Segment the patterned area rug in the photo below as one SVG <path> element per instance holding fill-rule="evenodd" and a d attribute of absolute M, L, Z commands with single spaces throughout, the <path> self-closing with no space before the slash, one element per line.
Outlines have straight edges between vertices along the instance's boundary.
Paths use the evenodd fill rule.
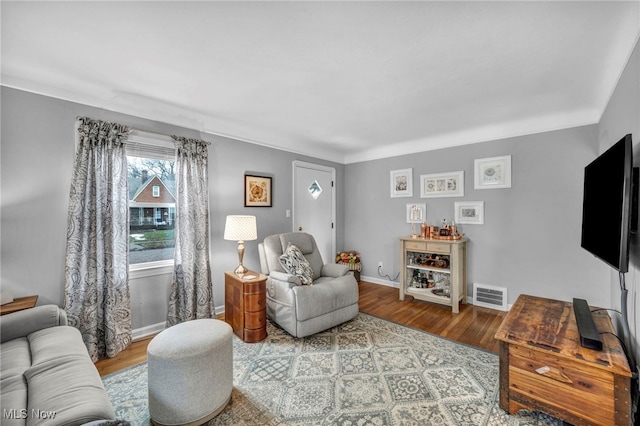
<path fill-rule="evenodd" d="M 360 313 L 355 319 L 332 329 L 303 339 L 295 339 L 273 324 L 268 324 L 268 336 L 263 342 L 247 344 L 234 336 L 234 384 L 231 403 L 208 425 L 333 425 L 356 426 L 411 425 L 562 425 L 561 421 L 543 414 L 522 411 L 515 416 L 509 415 L 498 407 L 498 356 L 494 354 L 365 314 Z M 149 425 L 147 398 L 147 367 L 144 363 L 102 378 L 118 417 L 134 425 Z"/>

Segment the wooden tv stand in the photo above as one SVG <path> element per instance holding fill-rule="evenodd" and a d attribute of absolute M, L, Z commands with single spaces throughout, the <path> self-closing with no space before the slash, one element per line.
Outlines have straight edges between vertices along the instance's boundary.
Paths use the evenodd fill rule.
<path fill-rule="evenodd" d="M 526 295 L 520 295 L 499 328 L 495 336 L 500 342 L 500 408 L 514 415 L 520 409 L 538 410 L 548 413 L 575 425 L 631 425 L 631 371 L 621 345 L 617 338 L 611 334 L 614 330 L 607 312 L 603 310 L 592 314 L 603 343 L 602 352 L 581 347 L 572 303 Z"/>

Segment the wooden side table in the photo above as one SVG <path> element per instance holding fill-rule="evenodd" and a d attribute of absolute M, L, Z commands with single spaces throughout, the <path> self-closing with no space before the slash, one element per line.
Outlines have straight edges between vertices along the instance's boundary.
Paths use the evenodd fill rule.
<path fill-rule="evenodd" d="M 603 341 L 603 351 L 590 350 L 581 346 L 572 303 L 526 295 L 520 295 L 500 326 L 495 336 L 500 342 L 500 408 L 513 414 L 520 409 L 536 409 L 553 415 L 575 425 L 631 425 L 631 371 L 620 343 L 614 335 L 610 318 L 606 311 L 600 310 L 592 313 L 594 321 Z"/>
<path fill-rule="evenodd" d="M 255 272 L 249 271 L 242 275 L 236 275 L 233 271 L 225 272 L 225 321 L 232 327 L 235 334 L 245 342 L 252 343 L 263 340 L 266 336 L 266 276 Z"/>
<path fill-rule="evenodd" d="M 28 296 L 19 298 L 15 298 L 12 302 L 2 305 L 0 305 L 0 315 L 3 315 L 22 310 L 32 308 L 35 306 L 39 295 Z"/>
<path fill-rule="evenodd" d="M 467 295 L 467 269 L 466 265 L 467 239 L 447 240 L 401 237 L 400 242 L 400 260 L 399 299 L 404 301 L 406 296 L 410 296 L 416 299 L 451 306 L 452 313 L 459 313 L 459 303 L 466 303 Z M 435 281 L 439 281 L 444 284 L 442 288 L 435 288 Z M 435 258 L 445 261 L 444 265 L 435 263 Z M 441 282 L 437 277 L 440 276 Z"/>

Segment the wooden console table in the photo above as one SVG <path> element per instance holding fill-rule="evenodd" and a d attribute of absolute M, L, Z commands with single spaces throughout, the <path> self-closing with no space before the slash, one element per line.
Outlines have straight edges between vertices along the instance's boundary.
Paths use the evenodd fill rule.
<path fill-rule="evenodd" d="M 232 328 L 235 334 L 244 341 L 250 343 L 261 341 L 266 337 L 266 276 L 252 271 L 248 272 L 242 275 L 237 275 L 233 272 L 225 272 L 225 320 Z"/>
<path fill-rule="evenodd" d="M 631 425 L 630 385 L 631 373 L 627 359 L 617 338 L 609 333 L 614 331 L 608 314 L 605 310 L 593 312 L 593 317 L 604 346 L 602 352 L 581 347 L 572 303 L 526 295 L 520 295 L 500 326 L 495 336 L 500 342 L 500 408 L 514 415 L 519 409 L 541 410 L 575 425 Z"/>
<path fill-rule="evenodd" d="M 3 315 L 22 310 L 32 308 L 36 305 L 38 297 L 37 295 L 16 298 L 11 302 L 0 306 L 0 315 Z"/>
<path fill-rule="evenodd" d="M 402 237 L 400 241 L 400 264 L 399 299 L 403 301 L 407 295 L 420 300 L 447 305 L 451 307 L 453 313 L 459 313 L 459 303 L 466 303 L 467 293 L 466 270 L 466 238 L 455 240 L 443 240 Z M 446 283 L 444 290 L 433 287 L 429 287 L 429 282 L 435 282 L 438 275 L 440 283 Z M 439 259 L 446 262 L 440 266 L 429 263 L 438 262 L 433 259 Z M 418 276 L 422 282 L 417 283 Z M 420 262 L 424 258 L 424 262 Z"/>

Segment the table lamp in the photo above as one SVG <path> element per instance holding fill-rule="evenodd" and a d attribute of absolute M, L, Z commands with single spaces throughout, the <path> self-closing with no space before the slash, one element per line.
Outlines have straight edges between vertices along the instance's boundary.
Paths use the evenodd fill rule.
<path fill-rule="evenodd" d="M 249 270 L 242 265 L 244 250 L 244 241 L 255 240 L 257 239 L 257 232 L 256 217 L 247 215 L 227 215 L 224 234 L 224 239 L 238 241 L 238 252 L 239 264 L 234 273 L 237 275 L 242 275 Z"/>

